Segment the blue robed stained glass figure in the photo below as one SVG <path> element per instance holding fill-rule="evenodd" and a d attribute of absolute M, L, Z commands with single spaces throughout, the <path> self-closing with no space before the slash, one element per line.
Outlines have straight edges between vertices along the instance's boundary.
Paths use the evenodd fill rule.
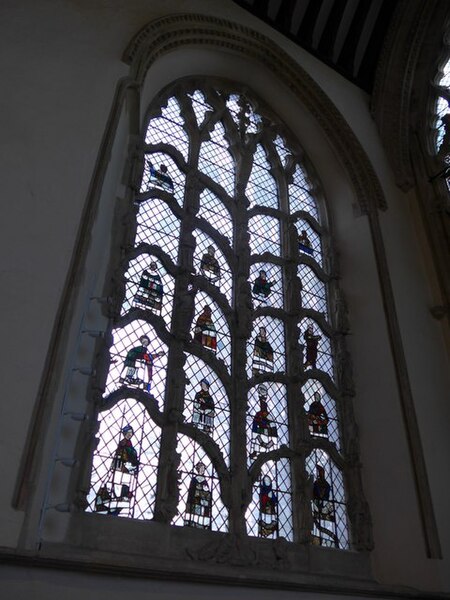
<path fill-rule="evenodd" d="M 307 234 L 306 230 L 301 230 L 300 234 L 298 237 L 298 247 L 301 252 L 308 254 L 312 256 L 314 255 L 314 250 L 312 249 L 312 245 L 310 240 Z"/>
<path fill-rule="evenodd" d="M 278 499 L 276 494 L 273 490 L 271 478 L 266 474 L 262 479 L 260 485 L 259 499 L 260 503 L 259 536 L 264 537 L 268 537 L 277 533 L 278 529 L 278 520 L 277 515 Z"/>

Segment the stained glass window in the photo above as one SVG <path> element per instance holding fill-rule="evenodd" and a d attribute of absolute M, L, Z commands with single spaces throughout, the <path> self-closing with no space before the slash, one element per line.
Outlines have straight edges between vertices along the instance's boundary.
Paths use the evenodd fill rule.
<path fill-rule="evenodd" d="M 142 142 L 142 173 L 140 189 L 130 204 L 127 236 L 134 232 L 134 244 L 125 247 L 121 286 L 114 301 L 119 308 L 104 342 L 108 363 L 99 415 L 98 444 L 93 456 L 88 511 L 101 515 L 159 520 L 178 527 L 223 532 L 244 528 L 250 537 L 312 544 L 344 549 L 351 546 L 343 474 L 341 397 L 335 352 L 337 345 L 332 319 L 326 249 L 329 245 L 325 209 L 315 198 L 319 187 L 299 148 L 270 111 L 226 84 L 206 87 L 177 84 L 162 94 L 150 108 Z M 299 523 L 309 523 L 307 534 L 299 529 Z"/>
<path fill-rule="evenodd" d="M 437 93 L 434 109 L 433 120 L 434 146 L 435 152 L 441 160 L 443 168 L 434 175 L 432 179 L 441 179 L 445 181 L 447 192 L 450 192 L 450 104 L 449 106 L 450 96 L 449 92 L 450 86 L 450 59 L 447 59 L 444 65 L 439 71 L 437 76 L 435 89 Z"/>
<path fill-rule="evenodd" d="M 449 99 L 448 91 L 450 87 L 450 60 L 448 60 L 440 72 L 438 78 L 437 84 L 442 91 L 441 95 L 438 96 L 436 104 L 436 112 L 435 110 L 436 120 L 436 149 L 439 151 L 444 139 L 445 131 L 445 117 L 450 114 Z"/>

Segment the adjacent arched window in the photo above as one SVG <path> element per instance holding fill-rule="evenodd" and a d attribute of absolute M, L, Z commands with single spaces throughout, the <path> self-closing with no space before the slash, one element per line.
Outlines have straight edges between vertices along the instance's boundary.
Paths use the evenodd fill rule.
<path fill-rule="evenodd" d="M 298 146 L 278 119 L 249 93 L 225 82 L 187 80 L 168 87 L 150 106 L 140 148 L 141 184 L 131 207 L 127 235 L 135 239 L 131 247 L 124 244 L 123 282 L 105 348 L 109 363 L 99 417 L 98 444 L 93 456 L 88 511 L 103 514 L 161 521 L 175 526 L 226 532 L 241 532 L 251 536 L 308 543 L 344 549 L 351 547 L 344 482 L 347 466 L 342 437 L 345 414 L 340 366 L 344 352 L 342 337 L 336 342 L 345 314 L 336 279 L 330 279 L 331 244 L 325 207 L 317 180 Z"/>
<path fill-rule="evenodd" d="M 447 57 L 443 65 L 439 70 L 435 78 L 433 108 L 432 123 L 433 143 L 432 154 L 437 156 L 444 168 L 433 175 L 432 179 L 443 179 L 446 184 L 447 190 L 450 190 L 450 93 L 450 58 Z"/>

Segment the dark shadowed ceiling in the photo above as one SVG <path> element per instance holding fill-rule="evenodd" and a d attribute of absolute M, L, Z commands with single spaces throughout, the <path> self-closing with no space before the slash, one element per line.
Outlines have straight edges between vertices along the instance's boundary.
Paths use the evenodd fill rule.
<path fill-rule="evenodd" d="M 370 94 L 373 87 L 375 71 L 380 51 L 395 9 L 400 0 L 233 0 L 239 5 L 264 21 Z"/>

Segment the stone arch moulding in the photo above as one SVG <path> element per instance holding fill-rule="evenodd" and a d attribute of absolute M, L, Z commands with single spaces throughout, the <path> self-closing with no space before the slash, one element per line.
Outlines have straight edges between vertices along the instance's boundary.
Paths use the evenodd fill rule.
<path fill-rule="evenodd" d="M 394 12 L 394 17 L 384 44 L 377 69 L 375 84 L 371 101 L 371 111 L 379 131 L 399 188 L 406 192 L 416 185 L 417 158 L 412 151 L 414 135 L 420 129 L 423 118 L 421 111 L 423 100 L 420 96 L 428 91 L 428 74 L 423 72 L 423 59 L 436 44 L 436 38 L 442 30 L 442 23 L 449 19 L 449 9 L 447 0 L 429 0 L 426 4 L 420 0 L 402 0 Z"/>
<path fill-rule="evenodd" d="M 179 14 L 154 20 L 147 25 L 134 37 L 123 54 L 123 61 L 130 65 L 130 75 L 141 86 L 145 80 L 147 71 L 156 60 L 171 51 L 184 47 L 212 47 L 225 50 L 257 61 L 262 64 L 278 77 L 283 72 L 283 82 L 314 117 L 323 130 L 331 145 L 343 162 L 354 188 L 356 197 L 362 213 L 366 214 L 372 210 L 380 209 L 385 210 L 387 206 L 381 185 L 367 155 L 355 135 L 333 103 L 308 74 L 286 53 L 265 36 L 255 31 L 232 22 L 203 15 L 187 14 Z"/>

